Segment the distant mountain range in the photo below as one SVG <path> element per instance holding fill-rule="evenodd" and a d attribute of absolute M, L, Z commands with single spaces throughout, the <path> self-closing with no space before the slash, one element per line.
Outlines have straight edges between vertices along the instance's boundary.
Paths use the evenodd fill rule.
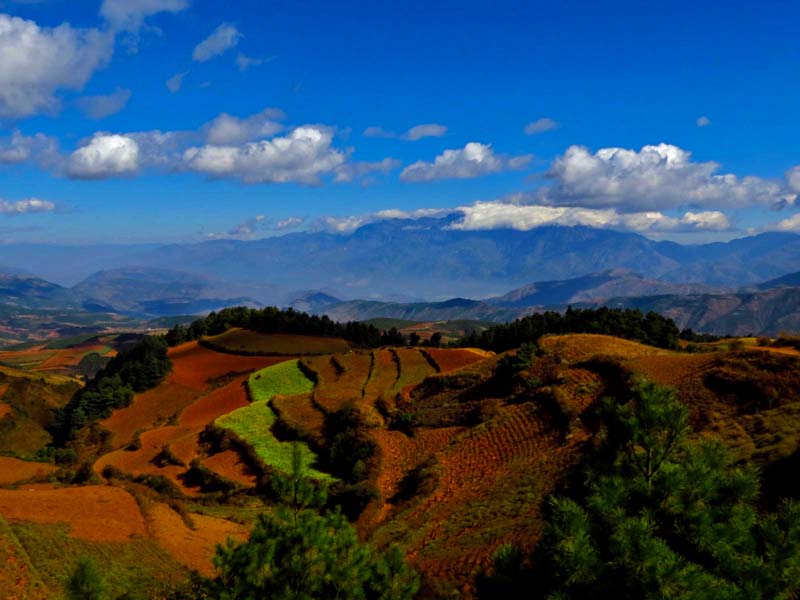
<path fill-rule="evenodd" d="M 753 334 L 758 335 L 776 334 L 782 331 L 800 331 L 800 285 L 792 285 L 800 280 L 800 272 L 765 282 L 751 289 L 735 290 L 717 289 L 701 284 L 677 284 L 647 279 L 640 275 L 625 271 L 609 271 L 569 280 L 542 282 L 521 287 L 504 295 L 480 301 L 459 298 L 443 302 L 417 303 L 391 303 L 359 300 L 335 302 L 328 296 L 323 304 L 309 303 L 305 310 L 327 315 L 336 320 L 363 320 L 383 317 L 425 322 L 467 319 L 491 322 L 505 322 L 544 310 L 564 310 L 567 306 L 584 307 L 609 306 L 619 308 L 637 308 L 644 311 L 655 311 L 673 319 L 680 328 L 689 328 L 702 332 L 737 335 Z"/>
<path fill-rule="evenodd" d="M 216 284 L 203 277 L 178 271 L 139 267 L 116 269 L 96 273 L 69 289 L 39 278 L 26 275 L 0 273 L 0 306 L 8 310 L 13 307 L 20 311 L 31 310 L 69 310 L 92 313 L 115 313 L 142 318 L 178 315 L 196 314 L 236 304 L 259 306 L 258 302 L 246 297 L 226 297 Z"/>
<path fill-rule="evenodd" d="M 139 319 L 202 313 L 235 304 L 289 306 L 343 320 L 387 317 L 419 321 L 462 320 L 505 321 L 547 308 L 559 310 L 569 306 L 633 306 L 666 314 L 683 327 L 718 333 L 769 333 L 800 328 L 800 234 L 767 233 L 722 243 L 685 246 L 670 242 L 657 242 L 636 234 L 583 227 L 544 227 L 525 232 L 513 230 L 463 231 L 452 229 L 452 219 L 428 218 L 416 220 L 386 220 L 366 225 L 348 234 L 305 232 L 252 241 L 217 240 L 193 244 L 76 246 L 14 244 L 0 246 L 0 330 L 14 317 L 14 332 L 24 326 L 18 317 L 26 311 L 59 311 L 58 322 L 68 313 L 90 323 L 92 314 L 118 315 Z"/>
<path fill-rule="evenodd" d="M 10 244 L 1 247 L 0 262 L 65 286 L 73 286 L 96 272 L 131 266 L 183 271 L 223 284 L 230 295 L 249 297 L 264 303 L 284 304 L 297 298 L 296 290 L 323 290 L 338 298 L 443 300 L 454 297 L 483 298 L 498 296 L 532 282 L 562 281 L 616 269 L 627 269 L 646 274 L 650 279 L 665 282 L 735 288 L 753 285 L 800 270 L 800 235 L 788 233 L 766 233 L 722 243 L 688 245 L 652 240 L 634 233 L 579 227 L 543 227 L 527 231 L 506 230 L 466 231 L 451 229 L 454 217 L 411 220 L 394 219 L 368 224 L 350 233 L 304 232 L 251 241 L 215 240 L 192 244 L 73 246 Z"/>

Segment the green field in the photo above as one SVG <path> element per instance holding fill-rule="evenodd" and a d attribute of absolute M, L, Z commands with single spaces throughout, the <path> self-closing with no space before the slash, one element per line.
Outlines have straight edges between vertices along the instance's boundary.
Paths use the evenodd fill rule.
<path fill-rule="evenodd" d="M 315 355 L 339 353 L 347 351 L 351 345 L 345 340 L 340 338 L 286 334 L 266 334 L 239 328 L 233 328 L 219 335 L 203 338 L 202 343 L 206 346 L 218 351 L 237 354 L 250 355 Z"/>
<path fill-rule="evenodd" d="M 312 392 L 314 386 L 313 382 L 309 380 L 301 370 L 297 360 L 280 363 L 266 368 L 251 374 L 248 384 L 252 399 L 256 401 L 268 401 L 277 395 L 295 395 Z"/>
<path fill-rule="evenodd" d="M 314 384 L 303 374 L 298 365 L 298 361 L 288 361 L 261 370 L 251 375 L 248 384 L 253 402 L 249 406 L 241 408 L 217 419 L 215 424 L 231 431 L 245 442 L 251 445 L 265 465 L 288 473 L 292 468 L 293 443 L 280 441 L 271 432 L 277 416 L 268 402 L 277 395 L 288 396 L 303 394 L 312 391 Z M 301 461 L 305 475 L 311 478 L 323 481 L 333 481 L 332 476 L 312 468 L 318 458 L 305 443 L 293 442 L 300 446 Z"/>

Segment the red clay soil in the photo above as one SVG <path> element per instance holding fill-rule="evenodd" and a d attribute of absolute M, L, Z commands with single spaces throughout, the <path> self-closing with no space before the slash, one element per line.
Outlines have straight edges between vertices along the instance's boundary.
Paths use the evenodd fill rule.
<path fill-rule="evenodd" d="M 16 458 L 0 456 L 0 485 L 10 485 L 36 478 L 43 477 L 55 471 L 56 467 L 50 464 L 24 461 Z"/>
<path fill-rule="evenodd" d="M 195 390 L 201 391 L 206 388 L 209 381 L 232 373 L 248 373 L 285 361 L 288 357 L 276 357 L 244 356 L 219 353 L 201 346 L 196 342 L 190 342 L 170 349 L 169 356 L 173 362 L 173 368 L 168 380 Z"/>
<path fill-rule="evenodd" d="M 0 513 L 7 522 L 67 523 L 72 537 L 101 542 L 124 542 L 135 536 L 146 536 L 147 532 L 144 519 L 134 498 L 127 492 L 119 488 L 108 486 L 87 486 L 55 489 L 42 489 L 0 490 Z"/>
<path fill-rule="evenodd" d="M 425 350 L 433 359 L 437 364 L 443 373 L 449 372 L 482 361 L 487 357 L 487 353 L 479 350 L 469 349 L 447 349 L 431 348 Z"/>
<path fill-rule="evenodd" d="M 66 349 L 55 350 L 53 356 L 37 366 L 34 370 L 39 371 L 56 370 L 68 367 L 73 367 L 77 366 L 82 358 L 88 353 L 95 352 L 102 354 L 108 351 L 108 347 L 102 344 L 86 344 Z"/>
<path fill-rule="evenodd" d="M 323 440 L 324 415 L 313 403 L 311 394 L 288 396 L 277 396 L 270 402 L 273 408 L 281 422 L 300 434 L 305 438 L 311 438 L 321 444 Z"/>
<path fill-rule="evenodd" d="M 516 405 L 502 408 L 501 415 L 488 424 L 465 433 L 436 454 L 439 464 L 438 483 L 434 492 L 405 511 L 389 517 L 387 524 L 391 532 L 396 518 L 408 534 L 409 559 L 427 575 L 464 587 L 467 594 L 476 568 L 489 565 L 494 550 L 503 543 L 514 542 L 529 547 L 537 539 L 540 526 L 539 506 L 561 476 L 576 461 L 576 447 L 585 437 L 576 435 L 563 444 L 557 433 L 540 421 L 531 405 Z M 486 545 L 487 534 L 495 541 Z M 519 497 L 522 489 L 525 497 Z"/>
<path fill-rule="evenodd" d="M 386 391 L 393 387 L 398 377 L 398 369 L 391 352 L 387 350 L 376 350 L 374 353 L 374 362 L 371 374 L 364 391 L 364 397 L 367 402 L 373 402 L 379 398 Z"/>
<path fill-rule="evenodd" d="M 244 374 L 287 359 L 276 357 L 251 357 L 237 356 L 214 352 L 192 342 L 170 349 L 169 355 L 173 362 L 173 369 L 164 382 L 152 390 L 136 395 L 130 406 L 116 411 L 107 419 L 101 422 L 102 426 L 113 433 L 113 446 L 120 447 L 130 442 L 136 431 L 150 429 L 181 413 L 210 388 L 207 382 L 234 373 Z M 202 407 L 220 401 L 223 405 L 231 399 L 222 399 L 215 397 L 203 402 Z M 233 381 L 242 381 L 246 376 L 241 375 Z M 244 405 L 239 403 L 234 409 Z M 203 426 L 208 423 L 211 419 L 204 422 Z M 208 396 L 216 394 L 219 389 Z M 220 389 L 228 388 L 229 384 Z"/>
<path fill-rule="evenodd" d="M 217 544 L 224 544 L 229 537 L 238 540 L 245 540 L 248 532 L 245 526 L 222 519 L 201 515 L 192 514 L 191 518 L 195 525 L 195 529 L 190 529 L 179 515 L 166 505 L 158 503 L 147 509 L 147 518 L 149 529 L 156 542 L 182 564 L 207 576 L 212 576 L 214 572 L 212 560 Z"/>
<path fill-rule="evenodd" d="M 13 411 L 12 407 L 9 405 L 0 401 L 0 420 L 5 416 L 12 413 Z M 0 400 L 2 400 L 2 398 L 6 392 L 10 384 L 0 384 Z"/>
<path fill-rule="evenodd" d="M 224 478 L 246 487 L 253 487 L 256 483 L 256 477 L 248 472 L 246 465 L 242 462 L 240 457 L 234 450 L 225 450 L 202 461 L 203 466 Z"/>
<path fill-rule="evenodd" d="M 101 472 L 106 465 L 110 465 L 134 476 L 144 474 L 163 475 L 174 481 L 186 494 L 193 494 L 197 491 L 186 487 L 178 476 L 186 471 L 186 467 L 175 465 L 160 467 L 152 461 L 166 445 L 174 455 L 187 465 L 197 456 L 200 450 L 198 436 L 205 427 L 219 417 L 248 404 L 246 388 L 243 386 L 247 376 L 239 376 L 226 385 L 198 399 L 184 410 L 179 416 L 177 425 L 165 426 L 145 432 L 140 435 L 140 449 L 133 451 L 119 449 L 100 458 L 95 465 L 95 472 Z"/>

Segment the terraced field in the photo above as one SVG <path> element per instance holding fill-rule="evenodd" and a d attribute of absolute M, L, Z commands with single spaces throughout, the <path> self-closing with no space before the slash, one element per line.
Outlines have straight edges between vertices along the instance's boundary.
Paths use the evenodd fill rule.
<path fill-rule="evenodd" d="M 266 334 L 239 328 L 233 328 L 219 335 L 203 338 L 203 344 L 217 351 L 245 355 L 268 355 L 291 356 L 331 354 L 346 352 L 350 347 L 350 343 L 343 339 L 339 338 L 315 336 L 304 336 L 288 334 Z"/>
<path fill-rule="evenodd" d="M 279 395 L 289 398 L 311 392 L 314 386 L 313 382 L 306 377 L 295 360 L 260 370 L 249 377 L 248 384 L 253 402 L 249 405 L 228 413 L 214 421 L 217 426 L 230 431 L 253 448 L 259 458 L 266 466 L 285 472 L 290 472 L 292 467 L 293 445 L 300 447 L 302 468 L 306 476 L 322 481 L 332 481 L 331 476 L 316 469 L 317 456 L 305 443 L 280 441 L 274 434 L 273 429 L 277 415 L 270 405 L 270 401 Z"/>

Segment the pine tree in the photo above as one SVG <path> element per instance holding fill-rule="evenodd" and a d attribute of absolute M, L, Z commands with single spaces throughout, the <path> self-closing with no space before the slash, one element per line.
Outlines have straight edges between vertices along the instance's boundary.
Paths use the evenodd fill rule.
<path fill-rule="evenodd" d="M 94 560 L 88 557 L 82 557 L 78 559 L 76 567 L 67 584 L 67 595 L 70 600 L 101 600 L 106 598 L 106 588 L 105 583 Z"/>

